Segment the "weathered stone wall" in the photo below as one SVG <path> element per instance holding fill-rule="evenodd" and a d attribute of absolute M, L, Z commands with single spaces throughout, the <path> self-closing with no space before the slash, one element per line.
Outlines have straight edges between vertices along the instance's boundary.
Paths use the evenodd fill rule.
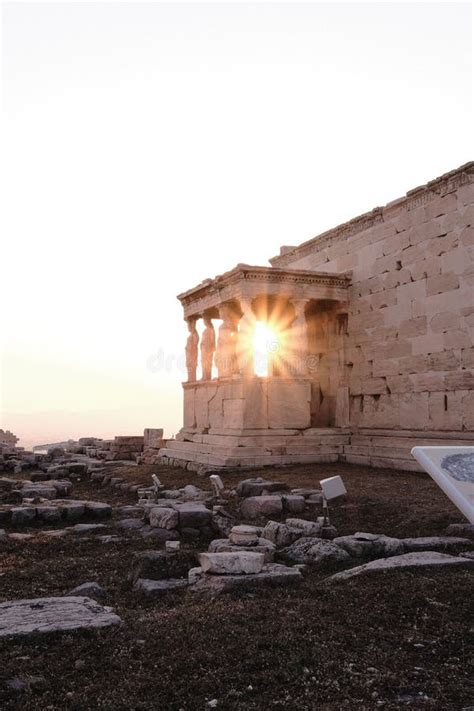
<path fill-rule="evenodd" d="M 342 272 L 353 271 L 343 368 L 338 374 L 340 386 L 349 385 L 350 427 L 354 430 L 402 430 L 444 433 L 448 438 L 474 431 L 474 162 L 410 192 L 404 197 L 294 248 L 285 247 L 280 256 L 271 260 L 272 266 Z M 332 359 L 340 358 L 340 350 Z"/>

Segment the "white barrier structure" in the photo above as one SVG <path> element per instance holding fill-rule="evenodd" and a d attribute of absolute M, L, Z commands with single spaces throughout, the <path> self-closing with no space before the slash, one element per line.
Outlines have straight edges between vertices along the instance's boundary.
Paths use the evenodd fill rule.
<path fill-rule="evenodd" d="M 443 491 L 470 522 L 474 524 L 474 446 L 458 447 L 424 446 L 412 448 L 411 452 L 414 457 L 430 475 Z"/>

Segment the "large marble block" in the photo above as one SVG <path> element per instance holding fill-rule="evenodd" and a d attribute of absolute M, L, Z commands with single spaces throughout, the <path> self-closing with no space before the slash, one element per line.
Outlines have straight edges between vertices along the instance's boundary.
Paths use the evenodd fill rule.
<path fill-rule="evenodd" d="M 311 421 L 311 385 L 309 380 L 300 379 L 296 380 L 286 380 L 274 378 L 268 380 L 268 422 L 270 428 L 291 428 L 304 429 L 310 427 Z"/>

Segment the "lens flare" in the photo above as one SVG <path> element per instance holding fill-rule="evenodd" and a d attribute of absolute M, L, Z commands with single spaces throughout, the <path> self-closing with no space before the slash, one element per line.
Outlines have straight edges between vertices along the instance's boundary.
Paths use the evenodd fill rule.
<path fill-rule="evenodd" d="M 277 333 L 265 323 L 261 321 L 257 321 L 252 341 L 254 356 L 254 370 L 256 375 L 264 377 L 268 375 L 270 358 L 274 357 L 279 349 L 279 339 Z"/>

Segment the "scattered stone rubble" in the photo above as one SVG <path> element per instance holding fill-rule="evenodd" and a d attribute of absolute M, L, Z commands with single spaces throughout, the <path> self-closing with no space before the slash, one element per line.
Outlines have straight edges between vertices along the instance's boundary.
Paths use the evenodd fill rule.
<path fill-rule="evenodd" d="M 323 497 L 320 489 L 293 489 L 289 491 L 289 486 L 281 482 L 269 481 L 259 477 L 244 480 L 236 487 L 236 492 L 242 499 L 240 512 L 243 518 L 250 520 L 266 517 L 277 516 L 285 513 L 302 514 L 305 510 L 312 511 L 321 508 Z"/>
<path fill-rule="evenodd" d="M 38 523 L 51 523 L 60 521 L 75 522 L 85 518 L 101 519 L 109 517 L 113 511 L 109 504 L 92 501 L 56 499 L 48 502 L 32 503 L 25 505 L 0 505 L 0 525 L 10 525 L 14 527 L 23 527 Z"/>
<path fill-rule="evenodd" d="M 138 462 L 144 464 L 156 464 L 160 462 L 159 453 L 160 449 L 166 446 L 166 441 L 163 437 L 163 429 L 154 429 L 146 428 L 144 431 L 144 436 L 143 449 L 142 453 L 138 459 Z"/>
<path fill-rule="evenodd" d="M 64 479 L 51 479 L 47 482 L 39 482 L 31 480 L 18 480 L 5 477 L 0 477 L 0 503 L 20 503 L 25 499 L 35 499 L 40 498 L 49 500 L 69 496 L 72 489 L 72 481 Z"/>
<path fill-rule="evenodd" d="M 153 428 L 146 428 L 143 435 L 135 436 L 117 436 L 113 439 L 107 440 L 95 437 L 86 437 L 48 445 L 40 445 L 33 447 L 33 452 L 26 451 L 21 447 L 16 446 L 18 438 L 8 432 L 4 433 L 0 429 L 0 471 L 12 469 L 17 472 L 29 467 L 35 467 L 43 463 L 77 456 L 115 462 L 120 461 L 137 462 L 152 464 L 158 461 L 157 453 L 160 448 L 166 445 L 166 441 L 163 437 L 163 429 Z"/>
<path fill-rule="evenodd" d="M 73 524 L 65 528 L 24 533 L 0 531 L 0 541 L 26 541 L 38 536 L 93 535 L 104 543 L 121 540 L 120 536 L 105 534 L 103 523 L 76 523 L 83 518 L 101 519 L 111 516 L 112 508 L 106 503 L 68 499 L 76 479 L 86 478 L 95 484 L 137 494 L 137 504 L 119 507 L 116 512 L 123 517 L 114 523 L 120 529 L 138 534 L 167 548 L 142 552 L 134 557 L 129 581 L 137 593 L 156 598 L 171 591 L 188 590 L 194 594 L 208 596 L 263 586 L 299 584 L 308 566 L 358 565 L 331 576 L 329 580 L 340 581 L 374 573 L 445 565 L 466 568 L 474 567 L 474 531 L 470 524 L 450 525 L 446 536 L 399 539 L 383 535 L 363 532 L 342 536 L 321 516 L 323 499 L 321 489 L 301 488 L 290 489 L 287 484 L 258 477 L 241 481 L 234 491 L 227 491 L 220 477 L 214 474 L 208 478 L 213 490 L 206 490 L 190 485 L 177 489 L 166 489 L 154 474 L 150 487 L 120 477 L 119 464 L 153 463 L 163 443 L 163 431 L 147 429 L 142 437 L 117 437 L 112 442 L 86 438 L 48 451 L 28 453 L 15 446 L 0 445 L 0 470 L 19 474 L 25 469 L 32 469 L 29 481 L 6 476 L 0 477 L 0 523 L 14 528 L 62 522 Z M 0 636 L 35 634 L 118 624 L 121 619 L 95 601 L 106 599 L 106 591 L 96 582 L 86 582 L 58 598 L 16 601 L 0 605 Z M 226 499 L 236 495 L 240 500 L 240 524 L 225 508 Z M 182 549 L 180 542 L 205 540 L 209 550 L 200 553 Z M 298 517 L 308 514 L 313 520 Z"/>

